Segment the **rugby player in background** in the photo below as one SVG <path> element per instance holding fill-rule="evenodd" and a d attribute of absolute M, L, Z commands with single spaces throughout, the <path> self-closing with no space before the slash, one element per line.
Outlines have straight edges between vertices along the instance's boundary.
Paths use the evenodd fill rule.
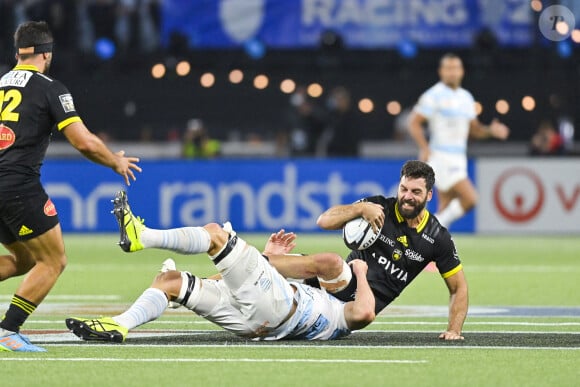
<path fill-rule="evenodd" d="M 440 81 L 421 95 L 409 119 L 409 132 L 419 148 L 419 160 L 428 162 L 433 168 L 437 177 L 436 185 L 439 203 L 436 215 L 443 227 L 448 227 L 476 205 L 478 199 L 476 189 L 468 177 L 467 168 L 467 142 L 469 137 L 476 139 L 496 138 L 504 141 L 509 136 L 509 129 L 499 121 L 493 120 L 490 125 L 483 125 L 477 118 L 474 99 L 470 92 L 461 87 L 464 71 L 461 59 L 456 54 L 446 54 L 440 60 L 439 73 Z M 428 142 L 422 126 L 428 124 L 429 141 Z"/>
<path fill-rule="evenodd" d="M 0 280 L 27 274 L 18 287 L 0 324 L 0 351 L 40 352 L 45 350 L 30 343 L 27 337 L 19 333 L 21 326 L 47 295 L 66 266 L 67 259 L 57 211 L 40 182 L 40 171 L 53 130 L 61 131 L 72 145 L 89 160 L 108 167 L 123 177 L 126 184 L 135 179 L 134 171 L 142 171 L 137 164 L 138 158 L 124 156 L 124 152 L 112 153 L 101 140 L 87 129 L 76 111 L 71 94 L 63 84 L 47 75 L 52 60 L 53 36 L 46 22 L 25 22 L 18 26 L 14 36 L 17 65 L 0 78 L 0 240 L 9 253 L 0 256 Z"/>

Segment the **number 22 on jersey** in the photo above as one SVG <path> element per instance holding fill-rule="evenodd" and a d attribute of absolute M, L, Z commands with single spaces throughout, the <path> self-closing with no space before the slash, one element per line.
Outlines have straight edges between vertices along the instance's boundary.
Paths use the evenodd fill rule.
<path fill-rule="evenodd" d="M 0 120 L 4 121 L 8 121 L 17 122 L 19 119 L 19 113 L 15 112 L 14 111 L 22 101 L 22 95 L 19 90 L 13 89 L 7 90 L 0 90 Z"/>

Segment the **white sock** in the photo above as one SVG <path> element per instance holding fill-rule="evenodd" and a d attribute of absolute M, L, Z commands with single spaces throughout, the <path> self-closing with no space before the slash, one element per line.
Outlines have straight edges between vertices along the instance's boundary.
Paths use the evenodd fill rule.
<path fill-rule="evenodd" d="M 142 293 L 142 294 L 131 306 L 128 310 L 121 314 L 113 317 L 114 321 L 130 330 L 136 327 L 158 318 L 165 310 L 168 304 L 167 298 L 164 292 L 159 289 L 153 288 L 149 288 Z"/>
<path fill-rule="evenodd" d="M 202 227 L 185 227 L 166 230 L 161 230 L 146 228 L 141 234 L 140 238 L 141 242 L 145 248 L 157 248 L 169 250 L 182 254 L 194 254 L 208 252 L 211 242 L 209 233 Z"/>
<path fill-rule="evenodd" d="M 6 330 L 4 328 L 0 328 L 0 337 L 3 337 L 11 335 L 17 333 L 12 331 Z"/>
<path fill-rule="evenodd" d="M 459 199 L 455 198 L 449 204 L 444 210 L 439 213 L 435 214 L 441 225 L 447 228 L 456 220 L 461 217 L 465 214 L 465 212 L 461 204 Z"/>

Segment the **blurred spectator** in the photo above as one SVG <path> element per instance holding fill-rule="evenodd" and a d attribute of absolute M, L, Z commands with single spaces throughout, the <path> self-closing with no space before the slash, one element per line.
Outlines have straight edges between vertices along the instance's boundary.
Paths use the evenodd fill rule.
<path fill-rule="evenodd" d="M 537 155 L 546 156 L 549 155 L 560 155 L 564 153 L 564 142 L 562 137 L 550 121 L 545 120 L 541 122 L 536 132 L 531 139 L 530 148 L 530 155 Z"/>
<path fill-rule="evenodd" d="M 340 86 L 331 90 L 327 102 L 327 107 L 330 113 L 328 131 L 328 141 L 325 152 L 328 156 L 349 157 L 353 157 L 358 155 L 358 150 L 359 140 L 361 133 L 360 123 L 358 122 L 356 114 L 352 108 L 351 93 L 344 87 Z"/>
<path fill-rule="evenodd" d="M 409 118 L 413 108 L 405 108 L 397 115 L 394 121 L 394 127 L 393 140 L 397 142 L 407 142 L 411 144 L 414 144 L 413 140 L 410 135 L 409 130 Z"/>
<path fill-rule="evenodd" d="M 290 135 L 290 154 L 296 156 L 314 156 L 318 147 L 319 141 L 324 141 L 322 136 L 327 124 L 327 119 L 326 112 L 312 101 L 308 95 L 305 87 L 299 86 L 290 98 L 290 106 L 287 115 L 287 121 L 286 125 Z"/>
<path fill-rule="evenodd" d="M 187 123 L 187 127 L 183 136 L 182 149 L 182 157 L 187 158 L 213 158 L 219 156 L 220 150 L 220 142 L 215 139 L 211 139 L 208 134 L 205 125 L 201 119 L 194 118 L 189 120 Z"/>

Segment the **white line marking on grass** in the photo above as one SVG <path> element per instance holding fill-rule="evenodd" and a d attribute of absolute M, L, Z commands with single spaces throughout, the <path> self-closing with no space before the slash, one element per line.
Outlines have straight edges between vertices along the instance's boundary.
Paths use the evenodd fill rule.
<path fill-rule="evenodd" d="M 50 295 L 46 297 L 45 303 L 50 303 L 50 301 L 117 301 L 121 300 L 121 297 L 117 295 L 74 295 Z M 12 296 L 0 295 L 0 301 L 10 301 L 12 298 Z"/>
<path fill-rule="evenodd" d="M 466 322 L 465 326 L 476 325 L 505 326 L 552 326 L 556 327 L 563 326 L 580 326 L 580 322 L 513 322 L 507 321 L 503 322 L 493 321 L 488 322 Z M 447 321 L 436 322 L 414 321 L 374 321 L 371 325 L 405 325 L 428 326 L 436 326 L 447 325 Z M 150 326 L 157 325 L 174 325 L 178 324 L 197 325 L 212 325 L 212 323 L 208 321 L 192 321 L 177 320 L 173 321 L 154 321 L 149 323 Z M 55 324 L 63 321 L 63 319 L 59 319 L 55 320 L 29 320 L 27 324 Z"/>
<path fill-rule="evenodd" d="M 217 362 L 236 363 L 240 362 L 251 363 L 352 363 L 375 364 L 411 364 L 428 363 L 428 360 L 412 360 L 390 359 L 369 359 L 365 360 L 357 359 L 261 359 L 241 358 L 237 359 L 225 358 L 152 358 L 145 359 L 109 358 L 40 358 L 0 358 L 0 361 L 54 361 L 77 362 L 169 362 L 198 363 Z"/>
<path fill-rule="evenodd" d="M 580 272 L 580 266 L 578 265 L 555 266 L 537 265 L 498 265 L 494 266 L 488 265 L 469 265 L 468 272 L 498 273 L 520 273 L 524 272 L 531 273 L 571 273 Z"/>
<path fill-rule="evenodd" d="M 501 325 L 510 326 L 580 326 L 580 322 L 561 322 L 563 323 L 556 322 L 552 323 L 534 322 L 508 322 L 510 321 L 502 322 L 493 321 L 489 322 L 469 322 L 469 321 L 465 323 L 465 326 L 474 325 L 490 325 L 503 326 Z M 438 325 L 447 325 L 447 322 L 435 322 L 413 321 L 404 321 L 406 322 L 398 321 L 374 321 L 372 325 Z"/>
<path fill-rule="evenodd" d="M 144 348 L 171 348 L 175 349 L 182 348 L 226 348 L 230 349 L 239 348 L 260 348 L 264 349 L 273 348 L 301 348 L 324 349 L 335 351 L 339 349 L 362 349 L 366 350 L 373 349 L 448 349 L 452 350 L 473 349 L 512 350 L 564 350 L 579 351 L 580 347 L 564 347 L 520 346 L 490 346 L 450 345 L 383 345 L 370 346 L 368 345 L 341 345 L 329 344 L 325 345 L 277 344 L 264 345 L 240 343 L 214 344 L 172 344 L 164 345 L 138 344 L 133 344 L 126 342 L 122 344 L 109 344 L 103 343 L 95 344 L 91 344 L 90 347 L 108 347 L 121 349 Z M 74 347 L 79 348 L 79 344 L 41 344 L 47 347 Z M 37 360 L 43 360 L 41 357 Z M 4 359 L 0 357 L 0 361 Z"/>

